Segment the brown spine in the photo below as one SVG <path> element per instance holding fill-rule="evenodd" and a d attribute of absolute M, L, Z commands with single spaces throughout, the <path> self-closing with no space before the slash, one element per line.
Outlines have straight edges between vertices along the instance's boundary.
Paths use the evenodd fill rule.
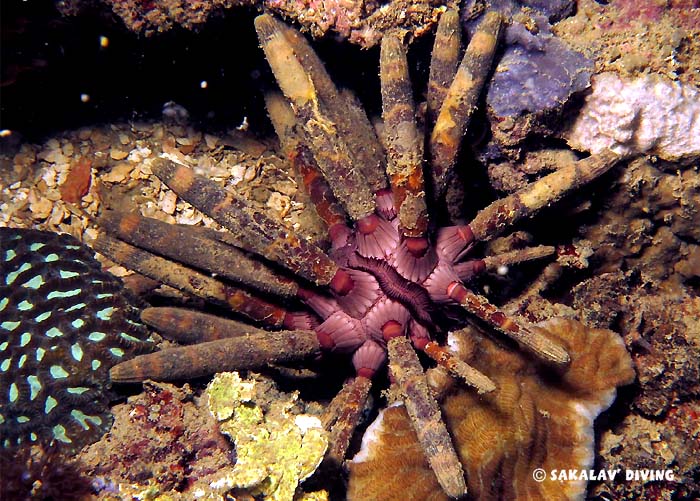
<path fill-rule="evenodd" d="M 385 143 L 387 150 L 388 161 L 387 172 L 389 176 L 402 235 L 406 237 L 424 237 L 428 228 L 428 215 L 425 197 L 422 163 L 422 139 L 417 128 L 412 90 L 410 83 L 406 53 L 402 43 L 395 35 L 387 34 L 382 38 L 380 61 L 380 69 Z"/>
<path fill-rule="evenodd" d="M 529 247 L 491 256 L 487 256 L 483 258 L 485 268 L 491 270 L 498 269 L 499 267 L 543 258 L 552 255 L 556 253 L 556 248 L 552 246 L 543 246 Z"/>
<path fill-rule="evenodd" d="M 543 207 L 556 202 L 567 193 L 587 183 L 606 172 L 623 158 L 609 150 L 600 154 L 569 164 L 550 174 L 536 181 L 507 197 L 494 202 L 479 212 L 470 225 L 472 231 L 476 240 L 489 240 L 509 228 L 519 219 L 530 216 Z"/>
<path fill-rule="evenodd" d="M 291 107 L 281 94 L 276 92 L 270 92 L 265 95 L 268 113 L 281 143 L 284 152 L 300 178 L 305 190 L 314 206 L 318 215 L 328 228 L 346 223 L 346 213 L 338 202 L 330 187 L 324 178 L 310 150 L 302 141 L 300 135 L 296 130 L 296 120 Z"/>
<path fill-rule="evenodd" d="M 294 273 L 319 285 L 328 285 L 338 270 L 337 266 L 321 249 L 297 236 L 293 230 L 272 219 L 252 206 L 232 192 L 224 189 L 202 176 L 195 174 L 192 169 L 161 159 L 153 163 L 152 168 L 155 175 L 181 197 L 214 219 L 235 234 L 240 234 L 249 251 L 281 264 Z"/>
<path fill-rule="evenodd" d="M 141 274 L 182 291 L 213 303 L 228 307 L 246 316 L 251 319 L 272 327 L 280 327 L 284 321 L 286 310 L 259 298 L 246 291 L 224 284 L 205 274 L 197 272 L 184 266 L 135 247 L 105 235 L 99 235 L 92 246 L 99 252 L 114 261 Z"/>
<path fill-rule="evenodd" d="M 450 84 L 453 80 L 458 67 L 462 36 L 458 11 L 454 9 L 449 9 L 442 14 L 438 25 L 435 40 L 433 47 L 427 93 L 427 104 L 429 124 L 434 124 L 449 88 Z"/>
<path fill-rule="evenodd" d="M 190 344 L 240 336 L 254 332 L 265 333 L 246 324 L 217 316 L 183 308 L 173 307 L 151 307 L 144 309 L 141 313 L 141 320 L 167 338 L 183 344 Z"/>
<path fill-rule="evenodd" d="M 406 407 L 421 445 L 431 467 L 445 493 L 450 497 L 459 498 L 466 494 L 467 489 L 462 468 L 445 425 L 442 419 L 439 407 L 430 390 L 418 358 L 409 341 L 403 336 L 393 337 L 388 343 L 389 365 L 391 373 L 403 394 Z"/>
<path fill-rule="evenodd" d="M 445 348 L 430 340 L 425 346 L 423 350 L 428 356 L 440 365 L 446 368 L 452 374 L 460 378 L 467 384 L 476 389 L 479 394 L 491 392 L 496 389 L 495 383 L 489 378 L 466 363 L 455 356 Z"/>
<path fill-rule="evenodd" d="M 385 160 L 380 143 L 372 126 L 364 110 L 350 90 L 338 90 L 327 72 L 323 63 L 304 36 L 297 30 L 283 23 L 278 21 L 278 25 L 288 39 L 298 57 L 314 84 L 320 101 L 331 118 L 337 126 L 342 139 L 346 143 L 351 155 L 351 160 L 362 173 L 371 191 L 376 192 L 387 187 L 387 183 L 385 175 Z"/>
<path fill-rule="evenodd" d="M 466 131 L 494 57 L 503 20 L 501 14 L 491 11 L 484 16 L 467 48 L 443 102 L 430 137 L 430 151 L 434 188 L 437 196 L 443 196 L 458 153 L 462 138 Z"/>
<path fill-rule="evenodd" d="M 144 356 L 139 356 L 116 365 L 110 369 L 111 381 L 121 383 L 139 382 L 149 379 L 160 381 L 182 380 L 211 375 L 219 372 L 250 369 L 274 363 L 294 361 L 320 353 L 320 347 L 313 331 L 282 331 L 276 332 L 255 333 L 242 336 L 164 350 Z"/>
<path fill-rule="evenodd" d="M 293 281 L 274 272 L 239 249 L 211 238 L 211 233 L 205 229 L 186 225 L 173 225 L 154 219 L 141 216 L 136 213 L 121 213 L 109 211 L 100 218 L 100 225 L 123 241 L 190 266 L 226 277 L 236 283 L 243 284 L 263 292 L 285 297 L 294 297 L 299 286 Z"/>
<path fill-rule="evenodd" d="M 298 37 L 291 35 L 290 29 L 267 14 L 256 17 L 255 25 L 262 48 L 283 93 L 291 102 L 298 122 L 303 126 L 309 146 L 325 178 L 351 218 L 358 220 L 371 214 L 375 208 L 374 195 L 362 172 L 354 163 L 352 152 L 341 138 L 342 130 L 318 94 L 317 85 L 309 71 L 304 66 L 303 62 L 304 47 L 300 46 Z"/>
<path fill-rule="evenodd" d="M 544 361 L 559 367 L 565 367 L 570 361 L 570 357 L 564 348 L 549 339 L 536 330 L 529 327 L 525 320 L 516 321 L 490 303 L 487 298 L 473 293 L 460 284 L 455 283 L 450 292 L 450 296 L 468 311 L 512 339 Z"/>
<path fill-rule="evenodd" d="M 372 380 L 362 376 L 358 376 L 345 384 L 340 392 L 330 404 L 334 412 L 332 418 L 327 411 L 323 419 L 330 429 L 331 436 L 329 449 L 326 455 L 326 461 L 337 467 L 342 467 L 349 444 L 366 404 Z"/>
<path fill-rule="evenodd" d="M 348 143 L 357 167 L 360 169 L 370 188 L 374 193 L 386 189 L 388 185 L 386 174 L 386 156 L 381 143 L 374 128 L 357 96 L 349 89 L 341 89 L 339 93 L 340 98 L 336 116 L 340 116 L 339 126 Z"/>

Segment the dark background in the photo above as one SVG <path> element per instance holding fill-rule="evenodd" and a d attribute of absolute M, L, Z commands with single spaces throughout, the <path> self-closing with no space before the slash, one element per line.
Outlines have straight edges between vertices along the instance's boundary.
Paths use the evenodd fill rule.
<path fill-rule="evenodd" d="M 193 123 L 204 129 L 224 129 L 238 126 L 246 115 L 251 123 L 267 123 L 257 119 L 263 110 L 261 89 L 273 82 L 253 29 L 253 19 L 259 12 L 253 9 L 237 8 L 213 17 L 195 32 L 176 27 L 165 33 L 148 36 L 131 33 L 108 6 L 97 2 L 77 16 L 63 17 L 50 0 L 1 0 L 0 5 L 1 37 L 0 52 L 0 128 L 19 132 L 27 140 L 35 142 L 54 132 L 97 123 L 160 118 L 163 104 L 171 100 L 187 109 Z M 379 113 L 378 49 L 364 50 L 346 43 L 341 45 L 329 37 L 314 44 L 338 84 L 352 87 L 369 107 Z M 109 38 L 108 48 L 100 47 L 100 36 Z M 80 102 L 81 93 L 91 96 L 87 103 Z M 199 86 L 204 79 L 209 84 L 205 90 Z"/>

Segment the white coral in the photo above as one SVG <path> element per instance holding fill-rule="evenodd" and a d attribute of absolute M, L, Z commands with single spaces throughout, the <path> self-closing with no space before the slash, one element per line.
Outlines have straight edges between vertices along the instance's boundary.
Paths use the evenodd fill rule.
<path fill-rule="evenodd" d="M 660 75 L 646 75 L 633 79 L 624 79 L 614 73 L 602 73 L 593 78 L 592 91 L 574 124 L 567 134 L 567 139 L 572 147 L 596 153 L 608 148 L 620 154 L 652 154 L 668 160 L 686 159 L 700 156 L 700 92 L 694 87 L 678 83 Z"/>

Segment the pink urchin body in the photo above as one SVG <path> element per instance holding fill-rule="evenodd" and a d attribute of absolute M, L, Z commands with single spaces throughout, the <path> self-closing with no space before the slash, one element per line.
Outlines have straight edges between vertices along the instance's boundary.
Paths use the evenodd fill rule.
<path fill-rule="evenodd" d="M 433 245 L 426 239 L 401 239 L 395 210 L 385 202 L 381 210 L 357 222 L 355 231 L 339 232 L 343 239 L 334 241 L 332 256 L 345 276 L 340 293 L 333 289 L 332 296 L 306 290 L 299 296 L 323 321 L 315 328 L 321 347 L 333 352 L 350 354 L 357 375 L 371 377 L 386 364 L 387 341 L 396 336 L 407 336 L 417 349 L 422 349 L 439 330 L 435 313 L 437 304 L 451 302 L 449 291 L 453 283 L 458 283 L 484 268 L 483 260 L 470 260 L 457 264 L 474 238 L 468 226 L 457 226 L 441 228 Z"/>

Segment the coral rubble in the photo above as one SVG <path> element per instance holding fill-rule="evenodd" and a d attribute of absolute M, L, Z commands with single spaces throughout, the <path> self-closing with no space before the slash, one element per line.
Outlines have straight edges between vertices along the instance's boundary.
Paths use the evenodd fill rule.
<path fill-rule="evenodd" d="M 697 285 L 700 274 L 699 260 L 700 252 L 700 176 L 692 164 L 686 168 L 679 168 L 678 164 L 656 161 L 642 157 L 631 162 L 611 183 L 612 188 L 609 195 L 601 199 L 604 209 L 601 217 L 581 230 L 582 236 L 590 241 L 594 249 L 592 262 L 597 274 L 634 270 L 641 275 L 643 281 L 652 283 L 660 289 L 680 296 L 684 294 L 683 287 Z"/>
<path fill-rule="evenodd" d="M 571 356 L 571 365 L 560 375 L 537 368 L 523 355 L 505 350 L 493 341 L 483 337 L 465 336 L 463 332 L 454 333 L 453 343 L 462 357 L 489 376 L 500 388 L 495 394 L 480 395 L 463 389 L 450 389 L 442 402 L 442 409 L 466 472 L 470 496 L 476 499 L 575 499 L 582 496 L 586 488 L 586 482 L 560 482 L 549 477 L 552 470 L 572 468 L 589 469 L 593 463 L 593 419 L 613 402 L 616 387 L 634 381 L 632 362 L 619 336 L 609 330 L 588 328 L 575 321 L 554 318 L 540 325 L 541 332 L 566 346 Z M 363 449 L 352 462 L 348 499 L 445 499 L 417 446 L 417 441 L 403 406 L 395 406 L 385 410 L 363 442 Z M 541 482 L 532 478 L 535 468 L 543 468 L 547 475 Z"/>
<path fill-rule="evenodd" d="M 149 500 L 163 495 L 173 499 L 193 499 L 189 488 L 208 486 L 208 480 L 213 473 L 230 466 L 233 457 L 229 446 L 218 431 L 216 424 L 204 406 L 197 406 L 192 389 L 187 384 L 180 388 L 168 384 L 146 383 L 143 392 L 113 407 L 114 425 L 102 440 L 84 449 L 79 456 L 83 472 L 93 480 L 101 499 L 129 499 L 131 495 L 144 497 L 144 493 L 149 493 Z"/>
<path fill-rule="evenodd" d="M 554 24 L 554 32 L 576 48 L 594 59 L 596 64 L 596 73 L 611 71 L 626 77 L 634 77 L 649 73 L 658 73 L 683 83 L 698 85 L 700 78 L 698 63 L 700 59 L 700 7 L 697 2 L 681 0 L 662 2 L 654 0 L 611 0 L 607 3 L 596 0 L 578 0 L 575 14 Z"/>
<path fill-rule="evenodd" d="M 146 329 L 138 322 L 138 309 L 124 296 L 120 280 L 102 271 L 92 252 L 70 236 L 25 229 L 0 228 L 0 393 L 3 405 L 0 415 L 0 443 L 6 448 L 28 443 L 59 443 L 67 449 L 73 450 L 99 438 L 111 425 L 112 419 L 109 410 L 108 371 L 117 362 L 153 347 L 146 340 Z"/>
<path fill-rule="evenodd" d="M 579 284 L 573 291 L 574 305 L 588 317 L 587 321 L 598 326 L 615 325 L 622 333 L 631 350 L 638 378 L 634 393 L 627 396 L 629 410 L 619 422 L 601 434 L 600 447 L 600 467 L 645 470 L 668 470 L 674 474 L 674 482 L 605 482 L 593 486 L 591 492 L 596 495 L 625 499 L 643 498 L 674 499 L 693 499 L 693 493 L 700 492 L 698 456 L 698 421 L 700 385 L 700 299 L 679 290 L 679 284 L 669 281 L 659 282 L 644 271 L 634 268 L 630 271 L 602 273 Z"/>

